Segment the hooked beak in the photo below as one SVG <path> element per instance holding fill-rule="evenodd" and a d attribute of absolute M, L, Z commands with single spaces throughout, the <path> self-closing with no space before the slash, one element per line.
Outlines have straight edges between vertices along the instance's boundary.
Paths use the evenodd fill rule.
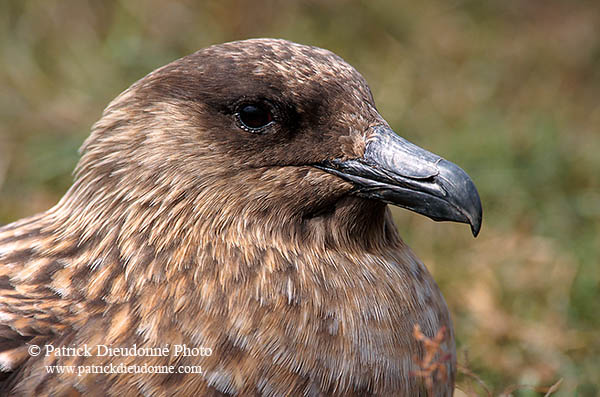
<path fill-rule="evenodd" d="M 365 153 L 362 158 L 350 160 L 331 160 L 315 165 L 319 169 L 329 172 L 353 183 L 355 187 L 353 194 L 370 199 L 374 199 L 399 206 L 421 214 L 437 221 L 452 221 L 470 224 L 473 235 L 478 236 L 482 220 L 482 207 L 476 187 L 468 175 L 458 166 L 403 139 L 386 126 L 380 125 L 374 127 L 366 145 Z"/>

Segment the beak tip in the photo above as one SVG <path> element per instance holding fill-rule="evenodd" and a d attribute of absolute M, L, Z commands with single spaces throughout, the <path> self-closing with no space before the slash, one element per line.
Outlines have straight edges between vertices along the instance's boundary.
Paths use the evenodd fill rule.
<path fill-rule="evenodd" d="M 470 225 L 473 236 L 476 238 L 480 231 L 482 223 L 482 205 L 478 191 L 474 183 L 466 172 L 457 165 L 443 159 L 437 163 L 440 174 L 439 183 L 443 184 L 448 195 L 449 200 L 457 211 L 456 215 L 463 220 L 454 219 L 450 218 L 449 220 L 461 221 Z"/>
<path fill-rule="evenodd" d="M 482 205 L 480 200 L 479 195 L 473 184 L 473 195 L 472 193 L 473 201 L 472 212 L 468 215 L 469 224 L 470 224 L 473 237 L 477 237 L 480 231 L 482 224 L 482 215 L 483 217 Z"/>
<path fill-rule="evenodd" d="M 481 217 L 480 217 L 473 222 L 472 220 L 470 223 L 472 233 L 474 238 L 476 238 L 478 235 L 480 231 L 481 227 Z"/>
<path fill-rule="evenodd" d="M 482 224 L 482 214 L 483 216 L 482 205 L 478 193 L 475 187 L 471 181 L 472 189 L 472 194 L 471 192 L 472 202 L 471 210 L 467 217 L 472 230 L 473 237 L 477 237 L 480 231 Z"/>

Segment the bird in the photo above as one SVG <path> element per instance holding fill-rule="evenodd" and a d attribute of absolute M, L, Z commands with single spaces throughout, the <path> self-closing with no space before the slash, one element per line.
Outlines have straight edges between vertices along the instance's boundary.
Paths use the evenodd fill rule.
<path fill-rule="evenodd" d="M 137 81 L 110 103 L 82 146 L 71 186 L 54 208 L 0 227 L 0 391 L 9 396 L 378 396 L 453 395 L 456 366 L 455 342 L 450 314 L 440 290 L 427 269 L 400 237 L 388 206 L 395 205 L 436 220 L 468 223 L 475 237 L 481 228 L 482 206 L 474 181 L 459 166 L 411 143 L 395 133 L 376 108 L 371 90 L 361 73 L 329 50 L 278 39 L 250 39 L 213 45 L 165 65 Z M 448 376 L 436 378 L 428 391 L 418 373 L 428 350 L 412 331 L 417 327 L 427 339 L 445 329 L 438 368 Z M 196 373 L 183 373 L 180 369 L 196 368 Z M 135 368 L 125 374 L 117 368 Z"/>

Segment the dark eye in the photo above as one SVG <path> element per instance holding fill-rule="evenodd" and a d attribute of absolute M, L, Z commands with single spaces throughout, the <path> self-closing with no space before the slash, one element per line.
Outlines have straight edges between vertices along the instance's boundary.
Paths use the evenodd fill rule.
<path fill-rule="evenodd" d="M 246 104 L 241 106 L 237 114 L 241 127 L 250 132 L 256 132 L 265 127 L 273 121 L 273 116 L 271 110 L 267 106 L 260 104 Z"/>

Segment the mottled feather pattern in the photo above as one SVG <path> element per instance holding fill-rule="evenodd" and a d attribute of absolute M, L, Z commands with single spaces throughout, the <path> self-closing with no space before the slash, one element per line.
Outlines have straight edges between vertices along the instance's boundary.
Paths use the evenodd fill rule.
<path fill-rule="evenodd" d="M 3 393 L 25 396 L 97 395 L 102 396 L 381 396 L 418 395 L 422 385 L 411 373 L 416 369 L 414 359 L 424 353 L 411 334 L 415 323 L 430 337 L 442 327 L 452 328 L 445 302 L 430 274 L 399 237 L 386 204 L 348 195 L 353 184 L 310 165 L 325 158 L 358 158 L 364 153 L 369 127 L 386 122 L 377 114 L 367 82 L 350 66 L 330 52 L 279 40 L 253 40 L 211 47 L 159 69 L 134 84 L 110 104 L 84 144 L 73 185 L 58 204 L 46 212 L 0 228 L 0 369 L 6 371 Z M 227 98 L 276 91 L 284 103 L 303 103 L 281 120 L 278 133 L 259 141 L 235 128 Z M 96 344 L 151 347 L 180 344 L 211 347 L 213 355 L 201 357 L 126 357 L 30 357 L 23 348 L 32 343 L 71 346 Z M 47 374 L 44 365 L 102 365 L 122 363 L 157 365 L 202 365 L 205 375 L 161 374 Z M 454 341 L 450 336 L 443 347 L 453 355 L 447 364 L 450 381 L 436 385 L 436 395 L 452 395 L 454 370 Z M 248 77 L 232 86 L 230 75 Z"/>

